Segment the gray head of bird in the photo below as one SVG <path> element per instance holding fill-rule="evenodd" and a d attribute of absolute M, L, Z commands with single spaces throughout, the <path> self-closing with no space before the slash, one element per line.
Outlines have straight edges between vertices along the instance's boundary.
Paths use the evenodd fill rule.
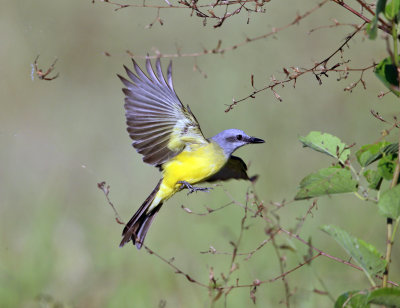
<path fill-rule="evenodd" d="M 261 139 L 254 137 L 249 136 L 241 130 L 237 129 L 228 129 L 223 131 L 211 138 L 214 141 L 223 149 L 226 156 L 229 156 L 238 148 L 248 144 L 264 143 L 265 141 Z"/>

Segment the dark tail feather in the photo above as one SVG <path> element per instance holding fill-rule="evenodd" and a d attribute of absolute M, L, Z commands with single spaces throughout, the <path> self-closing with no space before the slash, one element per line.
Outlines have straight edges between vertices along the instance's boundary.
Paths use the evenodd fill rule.
<path fill-rule="evenodd" d="M 125 227 L 122 234 L 123 238 L 119 246 L 122 247 L 131 240 L 134 245 L 136 245 L 137 249 L 140 249 L 143 243 L 146 236 L 148 230 L 157 213 L 161 207 L 162 203 L 159 204 L 153 209 L 149 212 L 147 211 L 154 199 L 159 189 L 162 179 L 161 179 L 155 188 L 152 192 L 128 222 Z"/>

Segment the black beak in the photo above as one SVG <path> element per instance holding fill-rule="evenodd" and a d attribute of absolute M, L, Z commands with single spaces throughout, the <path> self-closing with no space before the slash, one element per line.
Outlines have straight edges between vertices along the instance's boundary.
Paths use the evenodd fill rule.
<path fill-rule="evenodd" d="M 249 142 L 249 143 L 253 144 L 260 143 L 265 143 L 265 141 L 261 139 L 254 137 L 250 137 Z"/>

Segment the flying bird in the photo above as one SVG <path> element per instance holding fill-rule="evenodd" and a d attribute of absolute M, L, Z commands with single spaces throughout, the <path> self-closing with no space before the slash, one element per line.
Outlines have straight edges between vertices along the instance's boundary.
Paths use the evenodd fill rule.
<path fill-rule="evenodd" d="M 262 139 L 251 137 L 239 129 L 227 129 L 208 139 L 204 137 L 196 118 L 188 106 L 183 105 L 174 90 L 172 79 L 172 62 L 170 62 L 167 72 L 167 80 L 163 74 L 160 59 L 156 60 L 155 72 L 149 59 L 146 62 L 147 76 L 133 59 L 133 64 L 136 74 L 124 66 L 129 80 L 119 75 L 118 76 L 126 88 L 121 89 L 125 95 L 125 105 L 127 129 L 129 135 L 133 141 L 132 145 L 143 157 L 144 162 L 159 168 L 163 176 L 154 189 L 125 226 L 122 235 L 121 247 L 130 241 L 140 250 L 149 228 L 164 202 L 179 191 L 186 188 L 191 192 L 209 189 L 204 187 L 196 187 L 195 184 L 203 182 L 212 182 L 221 180 L 238 179 L 251 180 L 247 174 L 247 167 L 241 158 L 231 155 L 234 151 L 242 146 L 249 144 L 264 143 Z"/>

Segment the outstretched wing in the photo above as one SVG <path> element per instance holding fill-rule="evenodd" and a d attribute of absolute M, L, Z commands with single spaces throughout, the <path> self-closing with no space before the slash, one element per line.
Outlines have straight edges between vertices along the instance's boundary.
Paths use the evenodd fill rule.
<path fill-rule="evenodd" d="M 124 105 L 126 112 L 127 130 L 133 142 L 133 146 L 138 152 L 144 156 L 143 161 L 152 165 L 159 166 L 182 151 L 187 144 L 202 143 L 208 143 L 202 133 L 199 125 L 195 117 L 190 110 L 189 105 L 187 108 L 181 103 L 174 90 L 172 80 L 172 62 L 169 64 L 166 81 L 163 75 L 159 58 L 156 62 L 156 72 L 154 72 L 150 60 L 146 59 L 146 65 L 148 76 L 141 70 L 133 59 L 133 64 L 136 75 L 125 66 L 124 67 L 131 82 L 119 75 L 118 76 L 126 87 L 122 89 L 126 96 Z"/>

